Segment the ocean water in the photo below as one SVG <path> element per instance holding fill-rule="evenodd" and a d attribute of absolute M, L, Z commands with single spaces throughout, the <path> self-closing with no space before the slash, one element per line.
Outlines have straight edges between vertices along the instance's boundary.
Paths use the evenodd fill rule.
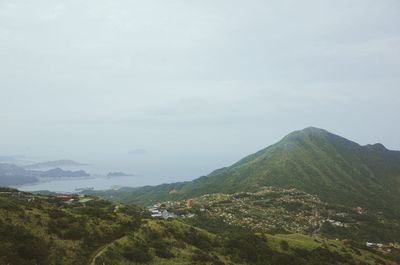
<path fill-rule="evenodd" d="M 89 188 L 91 189 L 98 190 L 113 189 L 123 187 L 135 187 L 147 185 L 154 185 L 158 183 L 153 183 L 152 179 L 141 176 L 122 176 L 118 177 L 96 176 L 90 176 L 92 177 L 78 178 L 66 178 L 50 180 L 43 181 L 33 184 L 18 186 L 17 189 L 24 191 L 33 191 L 46 190 L 56 192 L 75 192 L 80 190 L 78 189 L 85 189 Z"/>

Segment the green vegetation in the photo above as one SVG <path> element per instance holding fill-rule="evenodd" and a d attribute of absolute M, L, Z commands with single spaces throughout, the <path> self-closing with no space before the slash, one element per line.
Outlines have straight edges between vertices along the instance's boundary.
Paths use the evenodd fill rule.
<path fill-rule="evenodd" d="M 263 233 L 287 233 L 322 234 L 330 238 L 349 239 L 365 244 L 365 242 L 374 242 L 389 243 L 398 242 L 400 237 L 400 220 L 389 218 L 380 213 L 366 211 L 361 208 L 355 208 L 332 205 L 321 201 L 317 196 L 308 194 L 295 189 L 285 189 L 270 187 L 264 187 L 255 192 L 243 192 L 231 194 L 209 194 L 191 199 L 193 208 L 186 208 L 186 201 L 169 201 L 161 203 L 159 209 L 168 211 L 182 218 L 188 224 L 203 228 L 211 232 L 220 233 L 226 231 L 249 231 Z"/>
<path fill-rule="evenodd" d="M 298 234 L 270 234 L 236 230 L 232 233 L 217 232 L 213 233 L 184 223 L 178 220 L 157 220 L 149 219 L 146 212 L 139 208 L 121 205 L 115 205 L 95 197 L 40 195 L 21 192 L 10 189 L 0 189 L 0 264 L 18 265 L 23 264 L 31 265 L 104 264 L 167 264 L 212 264 L 216 265 L 247 264 L 275 264 L 378 264 L 377 261 L 381 261 L 385 264 L 394 264 L 387 257 L 356 245 L 351 245 L 345 241 L 331 240 L 321 237 L 314 237 Z"/>
<path fill-rule="evenodd" d="M 276 144 L 247 157 L 230 167 L 219 170 L 193 181 L 132 189 L 126 188 L 116 191 L 107 191 L 99 193 L 103 198 L 131 203 L 129 205 L 115 204 L 92 195 L 81 195 L 31 194 L 7 188 L 0 188 L 0 264 L 18 265 L 22 264 L 47 265 L 157 264 L 262 265 L 307 265 L 323 265 L 400 264 L 400 152 L 390 151 L 380 145 L 362 146 L 320 129 L 309 128 L 290 134 Z M 152 211 L 179 218 L 171 220 L 158 220 L 150 218 L 150 213 L 131 204 L 149 205 L 155 202 L 159 203 Z"/>
<path fill-rule="evenodd" d="M 116 191 L 108 191 L 97 194 L 106 198 L 141 205 L 148 205 L 161 201 L 185 199 L 213 193 L 232 193 L 244 191 L 255 191 L 264 186 L 271 186 L 285 188 L 295 188 L 313 195 L 319 196 L 321 200 L 329 203 L 355 207 L 360 206 L 364 208 L 376 211 L 383 211 L 387 216 L 400 217 L 400 152 L 388 150 L 381 144 L 362 146 L 324 130 L 313 128 L 308 128 L 301 131 L 294 132 L 283 138 L 280 142 L 247 157 L 227 168 L 219 169 L 207 176 L 201 177 L 193 181 L 130 189 L 126 188 Z"/>
<path fill-rule="evenodd" d="M 57 197 L 32 194 L 5 188 L 0 190 L 0 264 L 55 264 L 59 265 L 68 264 L 86 264 L 92 253 L 98 248 L 105 244 L 123 236 L 128 232 L 139 228 L 141 219 L 144 214 L 141 209 L 130 206 L 121 207 L 115 212 L 115 206 L 109 202 L 95 198 L 85 203 L 69 202 Z"/>
<path fill-rule="evenodd" d="M 396 264 L 380 256 L 365 250 L 355 248 L 345 241 L 331 240 L 320 237 L 313 237 L 297 234 L 278 235 L 258 234 L 241 232 L 219 235 L 210 233 L 204 230 L 194 228 L 177 221 L 161 221 L 149 220 L 143 224 L 138 231 L 116 241 L 96 260 L 96 264 L 133 264 L 132 262 L 143 264 L 213 264 L 217 265 L 230 264 L 261 264 L 265 265 L 314 264 L 378 264 L 377 260 L 381 260 L 386 264 Z"/>

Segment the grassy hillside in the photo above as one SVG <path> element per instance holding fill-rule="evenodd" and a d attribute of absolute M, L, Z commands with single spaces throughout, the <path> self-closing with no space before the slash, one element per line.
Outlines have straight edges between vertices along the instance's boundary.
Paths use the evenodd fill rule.
<path fill-rule="evenodd" d="M 217 170 L 209 175 L 199 178 L 194 181 L 131 189 L 127 188 L 116 191 L 108 191 L 98 194 L 105 197 L 130 203 L 146 205 L 161 201 L 183 199 L 213 193 L 231 193 L 243 191 L 254 191 L 263 186 L 272 186 L 286 188 L 296 188 L 311 194 L 317 195 L 325 202 L 345 205 L 353 207 L 357 206 L 382 211 L 399 216 L 400 212 L 400 152 L 388 150 L 381 144 L 363 146 L 321 129 L 313 128 L 308 128 L 301 131 L 296 131 L 283 138 L 280 142 L 247 157 L 229 167 Z"/>
<path fill-rule="evenodd" d="M 317 265 L 344 264 L 395 264 L 389 257 L 349 241 L 331 240 L 321 237 L 312 237 L 299 234 L 271 234 L 237 231 L 233 233 L 209 232 L 184 223 L 179 220 L 157 220 L 149 218 L 146 212 L 136 207 L 113 204 L 95 197 L 70 195 L 66 196 L 42 195 L 20 192 L 16 190 L 0 188 L 0 265 L 51 265 L 88 264 L 92 265 L 113 264 L 125 265 L 132 264 L 212 264 L 216 265 L 241 264 L 275 264 L 313 264 Z"/>
<path fill-rule="evenodd" d="M 124 265 L 142 263 L 158 265 L 179 264 L 211 264 L 215 265 L 232 264 L 288 265 L 293 264 L 301 265 L 342 264 L 396 264 L 381 256 L 364 249 L 360 249 L 348 242 L 335 240 L 331 240 L 320 237 L 312 237 L 299 234 L 279 234 L 273 235 L 265 234 L 243 233 L 239 232 L 232 234 L 217 235 L 184 224 L 178 221 L 163 221 L 149 220 L 135 233 L 130 234 L 110 244 L 97 259 L 95 264 L 117 264 Z"/>
<path fill-rule="evenodd" d="M 73 201 L 65 201 L 69 198 L 64 198 L 26 193 L 0 187 L 0 264 L 28 265 L 32 264 L 55 264 L 60 265 L 75 264 L 86 264 L 94 251 L 105 243 L 113 241 L 131 231 L 139 228 L 143 212 L 138 208 L 129 206 L 121 206 L 117 207 L 112 203 L 93 197 L 78 197 Z"/>

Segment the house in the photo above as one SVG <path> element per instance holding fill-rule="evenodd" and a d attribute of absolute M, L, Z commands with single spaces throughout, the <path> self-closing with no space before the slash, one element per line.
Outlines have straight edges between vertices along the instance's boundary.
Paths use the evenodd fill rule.
<path fill-rule="evenodd" d="M 61 199 L 64 203 L 69 204 L 73 203 L 77 197 L 73 195 L 63 194 L 65 195 L 58 195 L 57 198 Z"/>
<path fill-rule="evenodd" d="M 366 242 L 366 246 L 369 247 L 374 247 L 381 248 L 384 246 L 382 245 L 384 244 L 380 243 Z"/>
<path fill-rule="evenodd" d="M 162 218 L 163 216 L 163 214 L 161 213 L 153 213 L 152 212 L 151 217 L 156 218 Z"/>
<path fill-rule="evenodd" d="M 193 207 L 193 199 L 190 199 L 186 201 L 186 207 L 190 209 Z"/>
<path fill-rule="evenodd" d="M 168 212 L 167 210 L 163 210 L 162 214 L 162 218 L 165 219 L 176 218 L 176 215 L 173 213 Z"/>
<path fill-rule="evenodd" d="M 158 209 L 152 208 L 150 209 L 149 210 L 151 214 L 151 217 L 157 218 L 161 218 L 162 216 L 162 214 Z"/>

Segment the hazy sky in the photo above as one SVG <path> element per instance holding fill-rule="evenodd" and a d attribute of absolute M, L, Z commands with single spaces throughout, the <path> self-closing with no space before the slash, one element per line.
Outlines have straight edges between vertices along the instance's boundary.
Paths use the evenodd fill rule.
<path fill-rule="evenodd" d="M 41 159 L 72 159 L 97 165 L 99 171 L 125 170 L 164 182 L 197 177 L 219 167 L 228 165 L 245 155 L 272 144 L 291 131 L 309 126 L 321 127 L 363 144 L 381 142 L 391 149 L 400 149 L 400 0 L 306 0 L 246 1 L 224 0 L 137 1 L 131 0 L 0 0 L 0 155 L 26 155 Z"/>

